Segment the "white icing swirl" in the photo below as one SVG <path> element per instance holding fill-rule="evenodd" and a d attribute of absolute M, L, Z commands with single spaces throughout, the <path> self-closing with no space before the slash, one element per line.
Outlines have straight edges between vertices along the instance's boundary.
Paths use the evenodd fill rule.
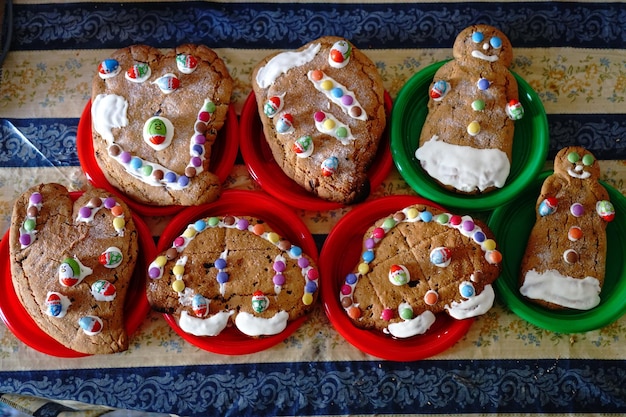
<path fill-rule="evenodd" d="M 319 51 L 322 46 L 318 43 L 310 45 L 305 49 L 301 51 L 291 51 L 280 53 L 269 60 L 266 65 L 259 69 L 256 76 L 256 82 L 259 87 L 263 88 L 267 88 L 274 83 L 277 78 L 291 69 L 305 64 L 311 61 Z"/>

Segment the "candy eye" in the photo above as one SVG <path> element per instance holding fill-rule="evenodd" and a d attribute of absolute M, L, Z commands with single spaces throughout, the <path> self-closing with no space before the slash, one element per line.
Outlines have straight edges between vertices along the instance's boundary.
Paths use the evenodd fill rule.
<path fill-rule="evenodd" d="M 579 161 L 580 159 L 580 157 L 578 153 L 576 152 L 570 152 L 567 157 L 568 161 L 571 163 L 575 163 Z"/>
<path fill-rule="evenodd" d="M 582 161 L 585 166 L 590 166 L 594 163 L 595 159 L 593 155 L 589 154 L 587 154 L 583 156 Z"/>
<path fill-rule="evenodd" d="M 501 48 L 502 44 L 502 41 L 500 37 L 495 36 L 490 40 L 490 44 L 493 48 L 497 49 Z"/>
<path fill-rule="evenodd" d="M 462 297 L 466 298 L 470 298 L 475 296 L 475 289 L 472 283 L 465 281 L 466 282 L 462 282 L 459 286 L 459 291 Z"/>
<path fill-rule="evenodd" d="M 484 35 L 480 32 L 474 32 L 472 35 L 472 41 L 475 43 L 479 43 L 483 41 L 484 37 Z"/>

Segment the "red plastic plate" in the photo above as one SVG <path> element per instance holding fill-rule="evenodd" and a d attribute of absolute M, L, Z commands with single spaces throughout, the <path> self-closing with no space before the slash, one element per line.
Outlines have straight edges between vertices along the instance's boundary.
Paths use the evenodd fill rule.
<path fill-rule="evenodd" d="M 318 254 L 317 247 L 307 227 L 297 215 L 289 208 L 262 192 L 239 190 L 225 190 L 217 202 L 205 205 L 190 207 L 175 216 L 162 233 L 157 246 L 157 254 L 168 249 L 171 245 L 173 240 L 182 233 L 189 224 L 194 222 L 198 219 L 210 216 L 232 215 L 237 216 L 249 216 L 264 220 L 274 231 L 294 244 L 298 246 L 317 263 Z M 178 335 L 193 345 L 210 352 L 227 355 L 238 355 L 254 353 L 271 347 L 281 342 L 293 333 L 306 319 L 306 315 L 289 323 L 284 331 L 276 335 L 257 338 L 252 338 L 242 333 L 235 327 L 229 327 L 216 336 L 208 337 L 196 336 L 185 332 L 178 325 L 176 320 L 172 315 L 164 314 L 165 319 Z"/>
<path fill-rule="evenodd" d="M 264 135 L 254 92 L 251 92 L 246 101 L 242 110 L 240 121 L 241 136 L 240 140 L 242 156 L 252 177 L 261 187 L 265 191 L 287 205 L 301 209 L 325 211 L 340 208 L 344 205 L 322 199 L 307 191 L 286 175 L 275 161 Z M 390 149 L 388 127 L 383 134 L 376 156 L 367 172 L 372 190 L 379 186 L 386 177 L 393 164 Z M 387 114 L 387 126 L 390 126 L 390 117 L 392 102 L 390 95 L 385 92 L 385 107 Z"/>
<path fill-rule="evenodd" d="M 70 349 L 66 347 L 41 330 L 22 305 L 15 291 L 12 281 L 9 248 L 9 231 L 7 231 L 0 242 L 0 271 L 5 271 L 0 280 L 0 318 L 17 338 L 30 347 L 40 352 L 53 356 L 69 358 L 85 357 L 90 355 Z M 138 232 L 140 250 L 132 281 L 128 291 L 124 310 L 126 331 L 129 337 L 135 332 L 150 310 L 145 291 L 145 271 L 147 267 L 147 260 L 155 257 L 156 247 L 149 229 L 139 217 L 133 214 L 133 218 Z M 75 201 L 83 192 L 73 192 L 69 194 Z"/>
<path fill-rule="evenodd" d="M 363 235 L 374 222 L 410 205 L 422 204 L 441 209 L 441 206 L 417 196 L 391 196 L 364 203 L 354 208 L 338 222 L 326 239 L 320 257 L 320 275 L 324 281 L 320 284 L 322 300 L 326 313 L 336 330 L 350 343 L 365 353 L 387 360 L 398 361 L 411 361 L 420 360 L 441 353 L 453 345 L 465 335 L 475 319 L 456 320 L 444 313 L 438 315 L 432 327 L 424 334 L 405 339 L 397 339 L 377 331 L 360 329 L 353 324 L 342 307 L 339 300 L 340 286 L 344 283 L 346 275 L 358 264 L 361 255 Z"/>
<path fill-rule="evenodd" d="M 112 186 L 107 180 L 95 158 L 93 146 L 91 115 L 91 101 L 89 101 L 83 111 L 78 125 L 76 143 L 79 162 L 89 181 L 96 187 L 104 189 L 115 194 L 124 196 L 123 192 Z M 236 112 L 231 104 L 227 114 L 227 119 L 223 128 L 219 131 L 218 136 L 213 146 L 209 165 L 222 184 L 231 172 L 237 156 L 239 147 L 239 129 Z M 165 216 L 175 214 L 181 210 L 181 206 L 154 206 L 141 203 L 133 200 L 129 197 L 124 197 L 125 201 L 135 213 L 147 216 Z"/>

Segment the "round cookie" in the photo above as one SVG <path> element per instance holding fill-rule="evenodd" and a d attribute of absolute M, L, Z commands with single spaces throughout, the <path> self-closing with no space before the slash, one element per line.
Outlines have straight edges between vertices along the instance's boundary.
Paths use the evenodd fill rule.
<path fill-rule="evenodd" d="M 174 239 L 170 248 L 158 255 L 148 268 L 147 297 L 154 310 L 174 315 L 181 329 L 196 336 L 217 336 L 230 324 L 234 324 L 243 334 L 254 337 L 278 334 L 286 328 L 288 323 L 306 314 L 312 309 L 318 294 L 318 272 L 314 261 L 298 247 L 278 235 L 263 221 L 248 217 L 223 216 L 203 218 L 188 225 L 181 235 Z"/>
<path fill-rule="evenodd" d="M 73 202 L 66 188 L 58 184 L 46 184 L 33 187 L 22 194 L 14 204 L 9 239 L 12 281 L 18 298 L 40 329 L 63 345 L 75 351 L 88 354 L 120 353 L 128 348 L 128 339 L 124 324 L 124 303 L 138 256 L 138 236 L 130 211 L 124 202 L 99 189 L 90 189 Z"/>
<path fill-rule="evenodd" d="M 567 309 L 588 310 L 598 305 L 605 275 L 607 243 L 606 236 L 606 226 L 614 217 L 614 209 L 608 198 L 608 191 L 598 182 L 600 174 L 599 163 L 591 153 L 582 147 L 566 147 L 555 156 L 554 173 L 546 178 L 536 203 L 536 220 L 528 241 L 520 269 L 520 293 L 537 304 L 554 309 Z"/>
<path fill-rule="evenodd" d="M 384 106 L 384 90 L 381 78 L 374 63 L 362 52 L 345 39 L 330 36 L 320 38 L 294 51 L 282 52 L 268 56 L 255 67 L 252 76 L 252 83 L 265 136 L 276 162 L 287 176 L 308 191 L 325 200 L 347 204 L 363 200 L 370 194 L 367 171 L 378 150 L 378 146 L 386 124 L 386 116 Z"/>
<path fill-rule="evenodd" d="M 512 61 L 513 53 L 510 41 L 500 30 L 488 25 L 473 25 L 458 33 L 453 48 L 454 59 L 444 64 L 436 73 L 430 88 L 427 117 L 422 128 L 419 145 L 415 154 L 424 171 L 444 187 L 455 192 L 468 194 L 485 193 L 503 187 L 510 172 L 514 131 L 514 120 L 520 119 L 524 112 L 518 98 L 517 82 L 508 68 Z"/>
<path fill-rule="evenodd" d="M 109 183 L 134 200 L 146 205 L 165 206 L 176 205 L 187 206 L 212 202 L 218 198 L 221 187 L 218 176 L 211 172 L 210 161 L 212 146 L 225 120 L 232 91 L 232 80 L 224 63 L 213 50 L 201 45 L 184 44 L 164 54 L 158 49 L 145 45 L 134 45 L 117 51 L 101 62 L 93 79 L 91 108 L 95 159 Z"/>
<path fill-rule="evenodd" d="M 379 330 L 398 338 L 404 338 L 425 333 L 436 320 L 436 314 L 444 311 L 457 320 L 482 315 L 491 308 L 495 297 L 491 284 L 500 274 L 502 257 L 489 229 L 480 221 L 467 216 L 456 215 L 423 205 L 413 205 L 405 208 L 383 219 L 378 220 L 366 233 L 363 239 L 363 249 L 360 263 L 346 277 L 339 294 L 341 304 L 355 325 L 362 328 Z"/>

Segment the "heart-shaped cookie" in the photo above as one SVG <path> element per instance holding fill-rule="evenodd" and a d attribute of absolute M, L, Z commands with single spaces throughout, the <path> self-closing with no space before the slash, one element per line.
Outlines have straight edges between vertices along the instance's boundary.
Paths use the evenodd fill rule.
<path fill-rule="evenodd" d="M 33 187 L 22 194 L 15 203 L 11 221 L 9 244 L 13 285 L 20 302 L 42 331 L 72 350 L 88 354 L 114 353 L 128 349 L 128 339 L 124 325 L 124 302 L 138 256 L 138 236 L 130 211 L 125 203 L 101 189 L 90 189 L 75 200 L 61 184 L 45 184 Z"/>
<path fill-rule="evenodd" d="M 347 204 L 361 201 L 370 194 L 367 170 L 375 156 L 386 124 L 384 104 L 384 89 L 381 78 L 374 63 L 363 53 L 343 38 L 323 37 L 296 50 L 270 55 L 258 64 L 252 73 L 252 83 L 265 136 L 274 158 L 285 174 L 307 190 L 325 200 Z"/>
<path fill-rule="evenodd" d="M 218 198 L 221 188 L 219 180 L 209 165 L 212 146 L 225 121 L 232 91 L 232 80 L 224 63 L 213 50 L 201 45 L 185 44 L 163 55 L 159 49 L 144 45 L 135 45 L 117 51 L 100 63 L 93 80 L 91 109 L 94 152 L 97 162 L 109 183 L 141 204 L 160 206 L 180 205 L 187 206 L 211 202 Z"/>
<path fill-rule="evenodd" d="M 282 332 L 289 323 L 309 312 L 317 299 L 319 278 L 315 262 L 298 246 L 294 245 L 274 232 L 267 223 L 255 218 L 225 215 L 202 218 L 190 224 L 174 240 L 169 248 L 158 255 L 148 268 L 147 293 L 150 304 L 157 311 L 174 315 L 181 330 L 196 336 L 217 336 L 228 326 L 234 324 L 243 334 L 253 337 L 277 335 Z"/>
<path fill-rule="evenodd" d="M 363 250 L 360 263 L 346 277 L 339 294 L 341 304 L 355 325 L 362 328 L 377 329 L 398 338 L 406 338 L 426 332 L 436 320 L 436 314 L 446 312 L 455 319 L 468 318 L 483 314 L 491 308 L 494 300 L 494 294 L 491 284 L 500 274 L 502 256 L 497 249 L 491 231 L 479 220 L 446 212 L 437 208 L 424 205 L 408 206 L 380 220 L 368 229 L 363 239 Z"/>

